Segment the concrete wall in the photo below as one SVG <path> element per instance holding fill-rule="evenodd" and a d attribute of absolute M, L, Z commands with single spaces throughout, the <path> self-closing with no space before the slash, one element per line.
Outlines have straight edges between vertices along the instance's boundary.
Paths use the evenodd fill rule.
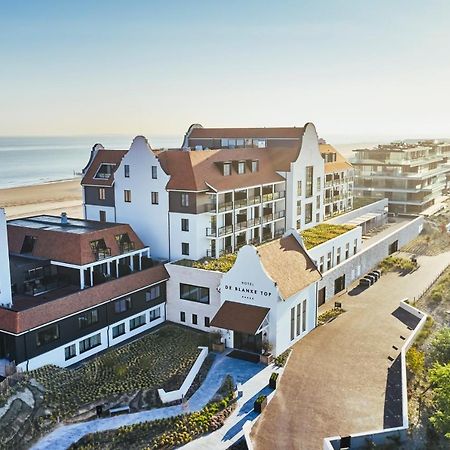
<path fill-rule="evenodd" d="M 8 241 L 7 236 L 6 215 L 4 209 L 0 208 L 0 305 L 5 306 L 11 305 L 12 299 L 11 290 L 10 267 L 9 260 Z"/>
<path fill-rule="evenodd" d="M 158 389 L 158 393 L 162 402 L 165 403 L 173 402 L 182 399 L 186 394 L 200 369 L 208 354 L 208 347 L 199 347 L 200 353 L 181 386 L 178 390 L 171 391 L 167 392 L 163 389 Z"/>
<path fill-rule="evenodd" d="M 358 253 L 334 268 L 322 274 L 323 278 L 319 283 L 318 289 L 326 287 L 326 300 L 329 300 L 334 294 L 334 280 L 345 274 L 345 287 L 347 287 L 360 276 L 374 269 L 378 263 L 389 255 L 389 245 L 398 239 L 398 247 L 400 248 L 419 235 L 423 227 L 423 217 L 420 216 L 407 223 L 401 228 L 394 231 L 383 239 L 371 245 L 364 248 Z"/>
<path fill-rule="evenodd" d="M 370 204 L 354 210 L 331 219 L 327 221 L 327 223 L 334 224 L 344 224 L 348 222 L 364 215 L 368 213 L 374 213 L 387 212 L 388 204 L 388 200 L 389 199 L 385 198 L 378 201 L 374 202 Z"/>

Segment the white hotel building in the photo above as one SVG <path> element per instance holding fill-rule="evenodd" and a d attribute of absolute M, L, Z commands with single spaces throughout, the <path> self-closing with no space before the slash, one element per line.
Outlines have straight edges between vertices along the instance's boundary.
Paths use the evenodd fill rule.
<path fill-rule="evenodd" d="M 387 202 L 382 200 L 359 210 L 352 210 L 353 168 L 334 148 L 318 139 L 314 124 L 308 123 L 302 128 L 206 128 L 196 125 L 190 127 L 180 149 L 152 150 L 144 136 L 135 137 L 129 150 L 106 150 L 98 143 L 93 149 L 82 179 L 85 221 L 44 216 L 8 222 L 9 260 L 7 246 L 0 253 L 2 269 L 11 263 L 11 277 L 0 282 L 0 357 L 31 369 L 50 362 L 68 366 L 168 320 L 204 331 L 219 330 L 227 347 L 260 353 L 264 340 L 271 344 L 273 354 L 278 355 L 317 326 L 318 306 L 344 290 L 360 276 L 375 267 L 378 262 L 416 236 L 421 231 L 422 219 L 408 217 L 371 243 L 363 240 L 363 230 L 387 223 Z M 205 261 L 220 261 L 224 258 L 236 258 L 229 270 L 212 270 L 201 265 Z M 4 221 L 0 220 L 0 239 L 6 240 Z"/>

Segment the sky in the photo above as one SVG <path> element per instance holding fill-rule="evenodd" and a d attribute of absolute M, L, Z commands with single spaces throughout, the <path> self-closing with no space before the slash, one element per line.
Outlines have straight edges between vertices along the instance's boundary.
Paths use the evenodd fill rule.
<path fill-rule="evenodd" d="M 182 135 L 192 122 L 208 126 L 299 126 L 312 121 L 322 137 L 335 142 L 363 142 L 379 139 L 429 137 L 450 137 L 450 2 L 446 0 L 366 0 L 228 1 L 84 0 L 0 0 L 0 136 L 119 134 Z"/>

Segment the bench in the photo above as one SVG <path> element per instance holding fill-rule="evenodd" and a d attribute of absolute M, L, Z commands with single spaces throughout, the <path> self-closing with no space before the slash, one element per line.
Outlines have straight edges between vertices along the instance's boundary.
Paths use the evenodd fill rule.
<path fill-rule="evenodd" d="M 130 412 L 130 408 L 127 404 L 126 406 L 120 406 L 115 408 L 111 408 L 109 411 L 110 415 L 115 415 L 124 413 L 128 413 Z"/>

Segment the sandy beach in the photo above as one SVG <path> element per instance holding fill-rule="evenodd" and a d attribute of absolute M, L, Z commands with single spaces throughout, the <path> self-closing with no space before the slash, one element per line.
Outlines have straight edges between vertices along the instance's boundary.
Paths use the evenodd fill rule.
<path fill-rule="evenodd" d="M 4 189 L 0 189 L 0 207 L 5 208 L 7 217 L 9 219 L 42 214 L 46 214 L 59 215 L 62 211 L 67 212 L 69 217 L 82 217 L 82 193 L 80 183 L 80 177 L 69 180 L 52 182 L 43 184 L 17 187 Z"/>

